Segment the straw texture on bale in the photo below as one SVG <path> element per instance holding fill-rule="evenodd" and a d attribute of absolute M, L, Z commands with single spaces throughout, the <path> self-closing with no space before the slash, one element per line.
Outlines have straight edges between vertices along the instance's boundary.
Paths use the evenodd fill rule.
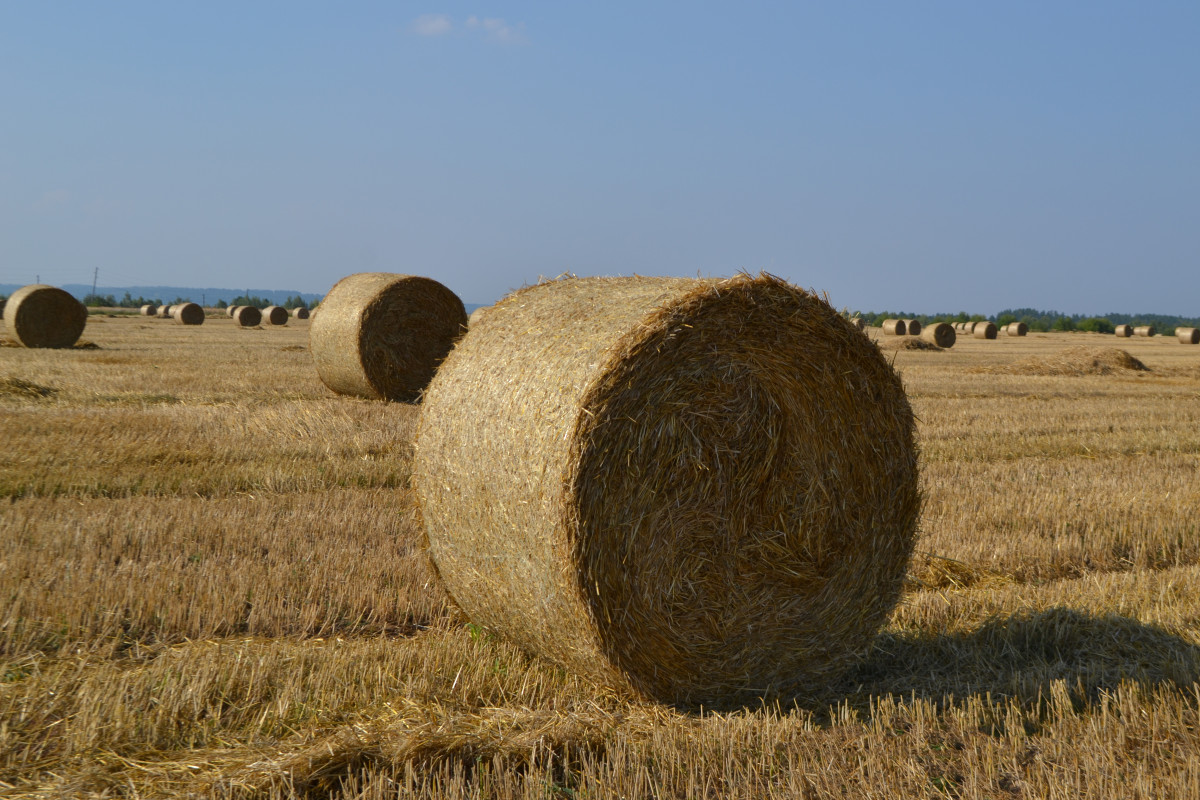
<path fill-rule="evenodd" d="M 1152 324 L 1147 326 L 1138 326 L 1134 328 L 1133 332 L 1135 336 L 1146 337 L 1153 337 L 1156 333 L 1156 329 Z"/>
<path fill-rule="evenodd" d="M 1176 337 L 1181 343 L 1188 344 L 1200 344 L 1200 329 L 1189 327 L 1178 327 L 1176 330 Z"/>
<path fill-rule="evenodd" d="M 309 318 L 310 314 L 309 310 L 305 307 L 299 306 L 292 310 L 291 314 L 293 318 L 304 320 Z"/>
<path fill-rule="evenodd" d="M 907 326 L 905 320 L 893 319 L 886 319 L 883 323 L 882 330 L 885 335 L 907 335 Z"/>
<path fill-rule="evenodd" d="M 1028 332 L 1028 325 L 1022 322 L 1016 321 L 1005 326 L 1005 331 L 1008 336 L 1015 337 L 1026 336 Z"/>
<path fill-rule="evenodd" d="M 170 311 L 171 307 L 167 305 L 161 305 L 158 310 L 158 316 L 161 318 L 170 318 L 171 314 Z"/>
<path fill-rule="evenodd" d="M 740 276 L 729 280 L 653 278 L 568 278 L 520 290 L 490 308 L 486 324 L 459 340 L 424 394 L 412 478 L 433 558 L 452 596 L 471 619 L 598 682 L 682 706 L 734 704 L 763 696 L 800 694 L 845 668 L 870 642 L 897 600 L 910 555 L 920 506 L 913 415 L 900 383 L 879 349 L 824 301 L 773 277 Z"/>
<path fill-rule="evenodd" d="M 919 320 L 913 319 L 904 320 L 906 328 L 907 335 L 914 336 L 919 336 L 922 330 L 922 325 Z"/>
<path fill-rule="evenodd" d="M 23 287 L 12 294 L 6 301 L 4 313 L 4 323 L 6 331 L 19 344 L 28 348 L 70 348 L 77 342 L 85 327 L 88 315 L 86 307 L 65 290 L 49 285 L 35 284 Z"/>
<path fill-rule="evenodd" d="M 272 325 L 283 325 L 287 323 L 289 316 L 287 310 L 280 306 L 271 305 L 266 308 L 262 311 L 262 317 L 264 321 Z"/>
<path fill-rule="evenodd" d="M 1131 325 L 1127 324 L 1120 324 L 1115 327 L 1115 336 L 1122 338 L 1127 338 L 1133 336 L 1133 330 Z"/>
<path fill-rule="evenodd" d="M 142 316 L 156 316 L 158 312 L 158 306 L 151 304 L 141 305 L 139 312 Z"/>
<path fill-rule="evenodd" d="M 205 313 L 202 307 L 197 304 L 189 302 L 176 306 L 172 315 L 179 324 L 186 325 L 200 325 L 204 323 L 205 319 Z"/>
<path fill-rule="evenodd" d="M 262 313 L 257 307 L 251 306 L 237 306 L 233 317 L 240 327 L 251 327 L 258 326 L 262 320 Z"/>
<path fill-rule="evenodd" d="M 867 328 L 867 322 L 862 318 L 857 316 L 850 319 L 850 323 L 858 330 L 862 331 Z"/>
<path fill-rule="evenodd" d="M 997 329 L 994 323 L 986 321 L 975 322 L 972 332 L 972 337 L 979 339 L 997 339 Z"/>
<path fill-rule="evenodd" d="M 937 322 L 923 328 L 920 334 L 921 338 L 931 342 L 942 348 L 950 348 L 955 344 L 957 336 L 953 327 L 947 323 Z"/>
<path fill-rule="evenodd" d="M 311 319 L 308 345 L 323 384 L 336 393 L 373 398 L 415 402 L 469 321 L 461 300 L 445 286 L 430 278 L 390 273 L 358 273 L 342 279 L 330 290 Z"/>
<path fill-rule="evenodd" d="M 487 310 L 487 306 L 481 306 L 471 312 L 468 319 L 468 327 L 475 325 L 485 316 Z"/>
<path fill-rule="evenodd" d="M 169 306 L 168 313 L 168 317 L 174 318 L 178 309 L 183 304 L 173 304 Z"/>

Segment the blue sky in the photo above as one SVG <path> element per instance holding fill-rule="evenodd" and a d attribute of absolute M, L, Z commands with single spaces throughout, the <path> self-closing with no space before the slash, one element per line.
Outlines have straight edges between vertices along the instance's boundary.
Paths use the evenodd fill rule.
<path fill-rule="evenodd" d="M 0 283 L 88 283 L 98 267 L 101 285 L 245 286 L 323 292 L 345 273 L 368 270 L 420 273 L 443 281 L 470 303 L 487 303 L 543 274 L 723 275 L 764 269 L 827 294 L 836 307 L 924 312 L 1032 306 L 1076 313 L 1120 312 L 1200 313 L 1200 3 L 1109 2 L 701 3 L 11 3 L 0 4 Z"/>

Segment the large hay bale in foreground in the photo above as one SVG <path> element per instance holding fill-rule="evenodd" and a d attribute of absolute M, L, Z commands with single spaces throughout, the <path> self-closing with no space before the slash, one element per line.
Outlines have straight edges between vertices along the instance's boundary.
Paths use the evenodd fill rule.
<path fill-rule="evenodd" d="M 1028 332 L 1028 328 L 1027 324 L 1019 321 L 1015 321 L 1005 326 L 1005 333 L 1011 337 L 1017 337 L 1026 336 Z"/>
<path fill-rule="evenodd" d="M 1200 329 L 1192 327 L 1177 327 L 1175 333 L 1179 342 L 1186 344 L 1200 344 Z"/>
<path fill-rule="evenodd" d="M 953 347 L 956 341 L 957 335 L 953 327 L 949 324 L 941 322 L 937 322 L 925 327 L 921 330 L 920 337 L 925 340 L 933 343 L 939 347 L 946 348 Z"/>
<path fill-rule="evenodd" d="M 726 706 L 762 696 L 801 694 L 847 666 L 868 645 L 898 599 L 914 539 L 920 505 L 913 414 L 898 378 L 879 349 L 823 300 L 775 278 L 742 276 L 727 280 L 651 278 L 570 278 L 516 291 L 489 310 L 486 323 L 460 340 L 425 391 L 413 465 L 413 481 L 433 558 L 450 592 L 470 619 L 600 682 L 680 705 Z"/>
<path fill-rule="evenodd" d="M 904 320 L 894 319 L 885 319 L 882 325 L 882 330 L 885 335 L 907 335 L 907 325 Z"/>
<path fill-rule="evenodd" d="M 158 306 L 153 304 L 145 304 L 140 307 L 139 312 L 142 316 L 156 316 L 158 312 Z"/>
<path fill-rule="evenodd" d="M 71 294 L 57 287 L 40 284 L 34 284 L 20 288 L 7 299 L 3 317 L 6 332 L 19 344 L 28 348 L 70 348 L 78 341 L 86 325 L 88 313 L 86 307 Z"/>
<path fill-rule="evenodd" d="M 235 309 L 234 319 L 240 327 L 251 327 L 258 326 L 262 320 L 262 314 L 258 308 L 251 306 L 240 306 Z"/>
<path fill-rule="evenodd" d="M 310 322 L 309 345 L 321 381 L 335 393 L 399 401 L 416 401 L 469 321 L 461 300 L 443 284 L 425 277 L 388 273 L 358 273 L 342 279 L 328 293 Z"/>
<path fill-rule="evenodd" d="M 1127 324 L 1120 324 L 1115 327 L 1115 336 L 1122 338 L 1127 338 L 1133 336 L 1133 329 L 1131 325 Z"/>
<path fill-rule="evenodd" d="M 979 339 L 989 339 L 993 340 L 997 338 L 997 328 L 994 323 L 987 321 L 981 321 L 975 323 L 972 330 L 972 337 Z"/>
<path fill-rule="evenodd" d="M 488 306 L 480 306 L 471 312 L 468 319 L 468 327 L 476 325 L 486 315 Z"/>
<path fill-rule="evenodd" d="M 1152 325 L 1145 326 L 1138 326 L 1133 329 L 1134 336 L 1147 337 L 1154 337 L 1156 334 L 1156 328 Z"/>
<path fill-rule="evenodd" d="M 918 319 L 908 319 L 904 321 L 906 328 L 907 335 L 914 336 L 919 336 L 922 330 L 922 325 Z"/>
<path fill-rule="evenodd" d="M 298 319 L 305 320 L 309 318 L 310 314 L 309 310 L 305 307 L 299 306 L 292 310 L 291 315 L 293 318 Z"/>
<path fill-rule="evenodd" d="M 264 321 L 272 325 L 285 325 L 289 318 L 288 311 L 281 306 L 275 306 L 274 305 L 266 307 L 262 312 L 262 317 Z"/>
<path fill-rule="evenodd" d="M 179 324 L 188 325 L 200 325 L 204 323 L 205 319 L 205 313 L 202 307 L 194 303 L 188 302 L 176 306 L 172 316 Z"/>

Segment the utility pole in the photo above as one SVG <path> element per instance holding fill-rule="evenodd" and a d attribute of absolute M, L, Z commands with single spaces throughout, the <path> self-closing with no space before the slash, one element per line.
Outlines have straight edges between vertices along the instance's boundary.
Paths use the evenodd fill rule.
<path fill-rule="evenodd" d="M 92 296 L 94 297 L 96 293 L 96 289 L 98 276 L 98 267 L 94 269 L 94 275 L 92 291 Z"/>

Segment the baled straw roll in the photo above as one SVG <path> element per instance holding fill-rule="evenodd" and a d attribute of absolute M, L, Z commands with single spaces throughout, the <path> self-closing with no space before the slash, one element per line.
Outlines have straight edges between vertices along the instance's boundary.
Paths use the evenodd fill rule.
<path fill-rule="evenodd" d="M 513 293 L 489 310 L 486 323 L 459 340 L 424 394 L 412 476 L 433 559 L 451 594 L 470 618 L 580 674 L 663 701 L 689 706 L 733 704 L 766 695 L 793 695 L 842 670 L 867 646 L 898 600 L 920 508 L 913 416 L 900 382 L 877 347 L 825 302 L 776 278 L 742 276 L 727 280 L 652 278 L 572 278 L 544 283 Z"/>
<path fill-rule="evenodd" d="M 171 314 L 178 323 L 184 325 L 200 325 L 204 323 L 205 319 L 205 313 L 202 307 L 195 303 L 187 302 L 174 307 L 174 312 Z"/>
<path fill-rule="evenodd" d="M 922 326 L 919 320 L 915 319 L 908 319 L 904 321 L 906 328 L 907 335 L 914 336 L 919 336 L 922 330 Z"/>
<path fill-rule="evenodd" d="M 272 325 L 284 325 L 288 322 L 289 316 L 287 310 L 280 306 L 271 305 L 266 308 L 262 311 L 262 319 Z"/>
<path fill-rule="evenodd" d="M 227 306 L 226 312 L 228 317 L 233 318 L 236 310 L 240 306 L 233 305 Z"/>
<path fill-rule="evenodd" d="M 973 337 L 979 339 L 997 339 L 997 329 L 994 323 L 987 321 L 975 322 L 972 332 Z"/>
<path fill-rule="evenodd" d="M 1120 324 L 1115 327 L 1115 336 L 1122 338 L 1127 338 L 1133 336 L 1133 329 L 1131 325 L 1127 324 Z"/>
<path fill-rule="evenodd" d="M 12 294 L 5 303 L 3 318 L 6 330 L 19 344 L 27 348 L 70 348 L 78 341 L 86 325 L 88 313 L 86 307 L 71 294 L 57 287 L 40 284 L 23 286 Z"/>
<path fill-rule="evenodd" d="M 920 337 L 924 340 L 931 342 L 939 347 L 948 348 L 953 347 L 956 341 L 957 335 L 954 327 L 949 324 L 941 322 L 937 322 L 925 327 L 921 330 Z"/>
<path fill-rule="evenodd" d="M 1133 329 L 1134 336 L 1145 337 L 1154 337 L 1156 334 L 1156 328 L 1152 325 L 1145 326 L 1138 326 Z"/>
<path fill-rule="evenodd" d="M 1008 336 L 1015 337 L 1026 336 L 1028 332 L 1028 327 L 1026 323 L 1018 321 L 1015 321 L 1005 326 L 1005 331 Z"/>
<path fill-rule="evenodd" d="M 155 316 L 158 311 L 158 307 L 153 304 L 145 304 L 140 307 L 139 312 L 141 316 Z"/>
<path fill-rule="evenodd" d="M 1181 343 L 1188 344 L 1200 344 L 1200 329 L 1192 327 L 1178 327 L 1176 330 L 1176 337 Z"/>
<path fill-rule="evenodd" d="M 893 319 L 886 319 L 882 325 L 882 330 L 885 335 L 907 335 L 907 326 L 905 320 Z"/>
<path fill-rule="evenodd" d="M 390 273 L 358 273 L 342 279 L 331 289 L 310 321 L 309 346 L 322 382 L 336 394 L 415 402 L 469 321 L 461 300 L 445 286 L 430 278 Z"/>
<path fill-rule="evenodd" d="M 233 317 L 240 327 L 253 327 L 259 325 L 262 320 L 262 313 L 257 307 L 251 306 L 238 306 L 235 310 Z"/>
<path fill-rule="evenodd" d="M 292 309 L 291 316 L 296 319 L 305 320 L 311 316 L 308 308 L 301 306 L 299 306 Z"/>

